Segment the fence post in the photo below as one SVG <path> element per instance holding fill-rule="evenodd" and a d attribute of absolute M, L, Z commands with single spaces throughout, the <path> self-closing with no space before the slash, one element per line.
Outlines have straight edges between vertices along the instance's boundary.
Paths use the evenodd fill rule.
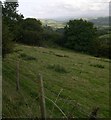
<path fill-rule="evenodd" d="M 43 80 L 42 75 L 39 74 L 39 81 L 38 79 L 39 85 L 38 84 L 39 88 L 39 96 L 40 108 L 41 114 L 41 118 L 46 120 L 46 113 L 45 100 L 44 91 Z"/>
<path fill-rule="evenodd" d="M 16 70 L 16 89 L 18 92 L 19 88 L 19 61 L 17 61 Z"/>

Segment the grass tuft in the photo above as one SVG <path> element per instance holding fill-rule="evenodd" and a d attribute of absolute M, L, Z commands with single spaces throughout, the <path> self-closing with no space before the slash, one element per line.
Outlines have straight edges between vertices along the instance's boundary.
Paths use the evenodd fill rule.
<path fill-rule="evenodd" d="M 99 68 L 103 68 L 101 69 L 105 68 L 104 65 L 98 64 L 90 64 L 90 66 L 96 67 Z"/>
<path fill-rule="evenodd" d="M 62 73 L 68 73 L 68 72 L 64 66 L 57 64 L 52 64 L 47 66 L 48 69 L 52 69 L 57 72 Z"/>
<path fill-rule="evenodd" d="M 27 55 L 28 54 L 22 53 L 21 52 L 20 57 L 24 60 L 37 60 L 35 57 Z"/>

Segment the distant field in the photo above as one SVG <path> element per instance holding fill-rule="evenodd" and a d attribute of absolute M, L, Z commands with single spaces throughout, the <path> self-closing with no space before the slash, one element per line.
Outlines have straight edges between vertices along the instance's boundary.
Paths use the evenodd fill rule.
<path fill-rule="evenodd" d="M 62 28 L 64 28 L 65 24 L 66 26 L 65 22 L 61 22 L 53 20 L 48 20 L 42 19 L 40 20 L 44 26 L 47 25 L 55 29 Z"/>
<path fill-rule="evenodd" d="M 40 72 L 42 74 L 44 82 L 45 95 L 52 100 L 55 101 L 60 91 L 61 91 L 56 103 L 64 112 L 66 116 L 70 115 L 76 117 L 87 117 L 91 112 L 93 107 L 100 107 L 98 117 L 105 118 L 109 117 L 109 62 L 111 62 L 109 59 L 99 58 L 94 57 L 87 55 L 82 54 L 67 50 L 37 47 L 26 46 L 22 45 L 16 45 L 15 52 L 11 54 L 5 59 L 3 61 L 3 117 L 23 117 L 21 118 L 30 117 L 40 117 L 39 107 L 38 94 L 38 80 L 37 76 Z M 53 110 L 53 104 L 46 99 L 46 103 L 47 117 L 59 118 L 63 116 L 59 110 L 55 107 Z M 19 59 L 20 65 L 20 91 L 16 93 L 16 63 Z"/>
<path fill-rule="evenodd" d="M 52 27 L 53 28 L 57 29 L 58 28 L 64 28 L 64 27 L 69 20 L 73 20 L 75 18 L 71 18 L 68 20 L 64 20 L 58 21 L 60 20 L 46 19 L 40 19 L 40 21 L 41 21 L 43 25 L 47 25 Z M 95 19 L 90 19 L 84 18 L 84 19 L 93 23 L 94 23 L 94 25 L 100 29 L 109 28 L 110 27 L 109 24 L 109 17 L 101 18 L 103 17 Z"/>

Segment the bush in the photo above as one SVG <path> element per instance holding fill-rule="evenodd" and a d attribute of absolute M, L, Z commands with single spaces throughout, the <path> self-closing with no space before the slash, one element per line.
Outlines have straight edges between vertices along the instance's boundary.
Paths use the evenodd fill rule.
<path fill-rule="evenodd" d="M 36 45 L 40 46 L 40 42 L 42 38 L 41 39 L 41 34 L 39 33 L 38 32 L 25 30 L 23 33 L 22 40 L 21 42 L 25 44 L 32 45 Z"/>
<path fill-rule="evenodd" d="M 17 42 L 19 42 L 30 45 L 36 45 L 40 46 L 42 38 L 42 34 L 43 30 L 42 25 L 40 21 L 41 20 L 37 20 L 33 18 L 28 18 L 24 19 L 21 23 L 19 29 L 18 27 L 19 32 L 16 34 L 18 34 L 18 38 Z"/>
<path fill-rule="evenodd" d="M 61 40 L 62 42 L 63 37 L 62 33 L 57 32 L 53 30 L 48 31 L 50 30 L 46 30 L 49 28 L 45 28 L 43 33 L 42 34 L 42 45 L 44 46 L 48 46 L 55 47 L 59 45 L 62 45 Z"/>
<path fill-rule="evenodd" d="M 104 57 L 111 58 L 110 55 L 111 44 L 110 46 L 111 39 L 111 35 L 102 35 L 104 36 L 100 36 L 97 41 L 97 45 L 96 46 L 95 45 L 96 51 L 95 55 L 100 57 Z"/>

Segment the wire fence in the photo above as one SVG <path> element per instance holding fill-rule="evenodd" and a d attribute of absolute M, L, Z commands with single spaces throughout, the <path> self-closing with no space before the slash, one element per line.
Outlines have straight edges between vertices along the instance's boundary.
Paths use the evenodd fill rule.
<path fill-rule="evenodd" d="M 64 92 L 65 94 L 66 90 L 60 86 L 58 87 L 60 88 L 59 91 L 56 91 L 52 90 L 51 84 L 49 85 L 50 84 L 46 81 L 45 80 L 45 76 L 39 83 L 37 82 L 41 79 L 40 77 L 41 76 L 40 74 L 38 78 L 39 71 L 37 71 L 33 68 L 33 64 L 25 62 L 25 61 L 9 59 L 7 59 L 3 61 L 3 82 L 4 80 L 8 80 L 8 82 L 14 86 L 13 91 L 15 88 L 15 92 L 18 94 L 19 92 L 19 97 L 20 97 L 18 101 L 19 102 L 17 105 L 17 99 L 16 102 L 13 102 L 13 106 L 16 106 L 20 104 L 20 101 L 24 107 L 25 104 L 25 110 L 26 108 L 28 112 L 24 114 L 22 113 L 21 117 L 23 118 L 27 117 L 34 118 L 32 117 L 43 118 L 68 118 L 66 119 L 73 118 L 95 118 L 97 117 L 97 113 L 99 109 L 98 107 L 94 108 L 94 109 L 84 106 L 76 101 L 76 100 L 73 99 L 72 100 L 70 94 L 69 96 L 65 96 L 63 97 L 62 93 Z M 56 82 L 53 84 L 57 86 Z M 9 93 L 10 95 L 13 93 Z M 28 98 L 26 98 L 27 96 L 28 94 Z M 5 84 L 4 81 L 3 84 Z M 14 100 L 15 99 L 11 100 L 14 101 Z"/>

